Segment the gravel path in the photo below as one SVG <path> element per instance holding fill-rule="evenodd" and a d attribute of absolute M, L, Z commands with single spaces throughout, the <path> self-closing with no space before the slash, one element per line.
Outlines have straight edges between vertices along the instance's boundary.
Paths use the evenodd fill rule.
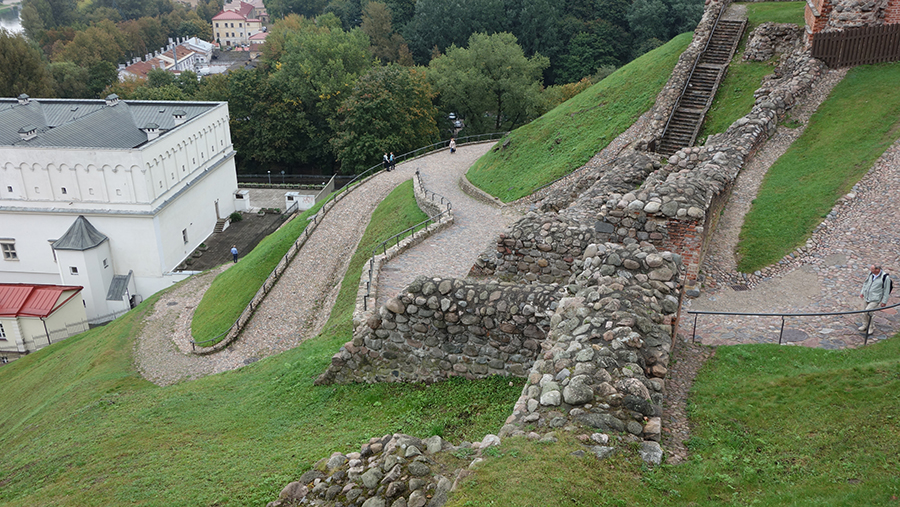
<path fill-rule="evenodd" d="M 395 171 L 380 174 L 345 196 L 328 213 L 259 308 L 238 340 L 222 352 L 204 356 L 190 354 L 190 322 L 194 309 L 217 273 L 228 268 L 228 264 L 206 274 L 193 277 L 162 296 L 149 316 L 135 347 L 135 359 L 138 369 L 145 378 L 159 385 L 165 385 L 237 368 L 268 356 L 293 348 L 305 338 L 316 335 L 327 320 L 348 262 L 368 224 L 372 211 L 397 185 L 413 176 L 417 161 L 398 165 Z M 428 157 L 442 157 L 441 152 Z"/>
<path fill-rule="evenodd" d="M 511 224 L 520 214 L 516 208 L 491 206 L 471 198 L 460 189 L 459 180 L 476 160 L 493 147 L 493 142 L 459 147 L 454 155 L 446 151 L 410 162 L 413 167 L 419 170 L 425 188 L 451 200 L 454 219 L 452 226 L 431 236 L 426 240 L 389 261 L 381 270 L 378 284 L 379 290 L 376 306 L 382 305 L 390 298 L 400 293 L 419 275 L 462 278 L 466 277 L 477 255 L 489 248 L 496 240 L 497 236 Z"/>

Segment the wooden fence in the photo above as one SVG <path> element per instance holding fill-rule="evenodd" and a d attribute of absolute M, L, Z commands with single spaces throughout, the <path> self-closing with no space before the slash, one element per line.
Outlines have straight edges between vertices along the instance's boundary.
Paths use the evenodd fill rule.
<path fill-rule="evenodd" d="M 812 56 L 822 61 L 830 67 L 838 67 L 896 61 L 900 60 L 900 24 L 890 24 L 881 26 L 850 28 L 838 32 L 821 32 L 813 35 L 812 48 Z"/>

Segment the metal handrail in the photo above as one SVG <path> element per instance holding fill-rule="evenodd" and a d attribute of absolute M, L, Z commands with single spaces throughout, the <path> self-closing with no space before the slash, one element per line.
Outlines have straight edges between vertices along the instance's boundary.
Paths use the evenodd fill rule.
<path fill-rule="evenodd" d="M 377 164 L 356 176 L 340 189 L 330 195 L 317 213 L 309 219 L 317 225 L 328 211 L 345 195 L 364 179 L 375 175 L 383 168 L 382 164 Z M 227 330 L 209 339 L 198 342 L 191 337 L 190 342 L 193 350 L 209 342 L 218 343 L 222 337 L 230 333 L 239 324 L 246 311 L 254 312 L 256 308 L 251 301 L 242 313 Z M 408 158 L 415 158 L 446 148 L 446 140 L 410 151 L 397 157 L 398 161 Z M 458 145 L 482 142 L 486 140 L 499 139 L 510 132 L 498 132 L 468 136 L 456 140 Z M 274 275 L 277 279 L 286 268 L 289 261 L 288 257 L 292 251 L 289 247 L 288 251 L 263 283 L 259 290 L 265 289 L 266 282 Z M 305 227 L 302 237 L 298 236 L 294 243 L 295 250 L 294 255 L 299 251 L 301 239 L 306 240 L 309 235 L 309 227 Z M 450 212 L 450 203 L 447 199 L 447 209 L 435 218 L 439 218 Z M 284 263 L 281 273 L 277 272 Z M 370 270 L 370 282 L 371 286 L 371 267 Z M 332 207 L 327 207 L 330 202 Z M 441 196 L 442 202 L 445 198 Z"/>
<path fill-rule="evenodd" d="M 435 197 L 440 197 L 440 202 L 443 206 L 446 199 L 446 208 L 440 213 L 434 216 L 430 216 L 425 220 L 406 229 L 388 238 L 375 247 L 369 261 L 368 276 L 368 280 L 366 286 L 366 293 L 363 299 L 363 311 L 367 311 L 368 307 L 368 301 L 372 296 L 372 285 L 374 274 L 374 270 L 375 258 L 380 250 L 384 256 L 388 248 L 387 245 L 393 241 L 396 247 L 402 239 L 415 233 L 416 229 L 420 227 L 423 229 L 432 223 L 438 223 L 442 220 L 444 216 L 449 216 L 452 212 L 452 204 L 449 199 L 425 188 L 418 168 L 414 174 L 420 187 L 424 192 L 427 199 L 430 191 L 432 203 Z"/>
<path fill-rule="evenodd" d="M 825 316 L 846 315 L 859 314 L 863 313 L 867 314 L 866 333 L 864 340 L 864 345 L 866 345 L 869 334 L 868 330 L 871 324 L 872 314 L 878 311 L 886 310 L 900 306 L 900 302 L 891 305 L 868 310 L 862 310 L 835 312 L 801 313 L 761 313 L 739 312 L 724 312 L 696 310 L 698 311 L 688 310 L 687 313 L 694 315 L 694 319 L 692 333 L 692 342 L 695 342 L 697 317 L 700 315 L 720 315 L 743 316 L 781 317 L 781 327 L 779 335 L 779 345 L 782 345 L 782 338 L 784 327 L 785 317 L 806 317 Z"/>
<path fill-rule="evenodd" d="M 687 90 L 691 79 L 702 57 L 706 52 L 711 41 L 714 33 L 723 14 L 726 10 L 728 6 L 723 6 L 719 11 L 706 43 L 702 51 L 697 55 L 687 79 L 684 84 L 683 88 L 678 98 L 674 103 L 671 111 L 664 128 L 660 140 L 664 136 L 677 109 L 677 107 Z"/>

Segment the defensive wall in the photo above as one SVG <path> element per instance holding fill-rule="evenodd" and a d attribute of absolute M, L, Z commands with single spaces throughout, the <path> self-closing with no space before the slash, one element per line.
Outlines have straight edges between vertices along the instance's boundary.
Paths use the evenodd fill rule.
<path fill-rule="evenodd" d="M 659 463 L 663 454 L 658 444 L 669 361 L 684 289 L 693 290 L 708 235 L 741 167 L 774 130 L 777 122 L 813 85 L 824 67 L 799 48 L 797 30 L 769 26 L 758 31 L 755 53 L 790 50 L 755 94 L 756 103 L 751 112 L 701 146 L 682 149 L 664 161 L 647 149 L 659 136 L 718 13 L 728 2 L 712 2 L 650 115 L 651 122 L 639 140 L 612 161 L 582 173 L 549 192 L 536 211 L 527 214 L 496 240 L 496 246 L 478 257 L 467 279 L 419 277 L 399 296 L 377 309 L 356 310 L 353 338 L 338 351 L 317 383 L 408 381 L 432 382 L 458 375 L 473 379 L 496 374 L 526 379 L 525 388 L 498 435 L 549 438 L 556 429 L 577 433 L 582 441 L 603 445 L 590 447 L 600 458 L 612 452 L 606 432 L 616 434 L 615 441 L 640 443 L 645 461 Z M 352 469 L 360 480 L 331 494 L 323 476 L 287 487 L 278 506 L 298 500 L 329 506 L 363 481 L 354 503 L 386 505 L 412 501 L 413 481 L 392 487 L 383 476 L 399 463 L 392 457 L 360 461 L 367 455 L 403 441 L 412 437 L 391 435 L 373 439 L 353 456 L 334 455 L 321 469 L 344 479 Z M 436 475 L 416 486 L 445 494 L 451 483 Z M 418 448 L 402 459 L 428 463 Z"/>

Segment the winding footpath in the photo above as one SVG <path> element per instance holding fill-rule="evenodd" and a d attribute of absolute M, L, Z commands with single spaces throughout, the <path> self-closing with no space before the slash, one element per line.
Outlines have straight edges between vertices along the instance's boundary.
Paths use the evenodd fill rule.
<path fill-rule="evenodd" d="M 385 291 L 399 292 L 410 281 L 420 274 L 448 276 L 465 276 L 474 259 L 512 219 L 514 213 L 507 208 L 504 212 L 474 200 L 458 190 L 458 181 L 472 163 L 492 147 L 493 143 L 462 146 L 452 156 L 446 150 L 400 164 L 391 173 L 382 172 L 347 194 L 327 214 L 258 309 L 238 340 L 221 352 L 203 356 L 190 353 L 190 325 L 194 310 L 217 274 L 230 267 L 230 263 L 188 280 L 163 294 L 146 317 L 142 331 L 134 346 L 136 367 L 145 378 L 161 386 L 234 369 L 295 347 L 303 340 L 316 335 L 327 321 L 349 262 L 376 206 L 398 185 L 411 178 L 418 168 L 427 188 L 452 200 L 455 216 L 454 225 L 388 263 L 381 284 Z"/>

